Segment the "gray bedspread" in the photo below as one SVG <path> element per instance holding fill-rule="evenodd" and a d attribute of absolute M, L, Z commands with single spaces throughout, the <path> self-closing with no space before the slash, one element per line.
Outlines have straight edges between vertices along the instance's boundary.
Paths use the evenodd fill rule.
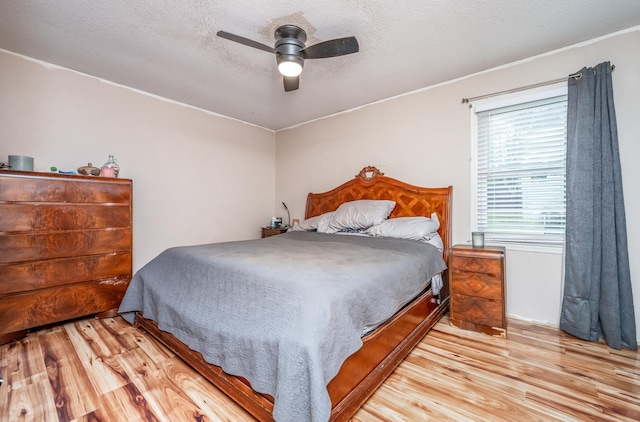
<path fill-rule="evenodd" d="M 160 329 L 171 333 L 192 349 L 201 353 L 208 362 L 220 366 L 226 373 L 246 377 L 254 390 L 272 395 L 275 399 L 273 414 L 276 421 L 328 421 L 331 405 L 326 386 L 337 373 L 345 359 L 362 346 L 361 335 L 363 327 L 385 321 L 425 287 L 433 275 L 446 269 L 441 253 L 432 245 L 416 241 L 375 237 L 321 234 L 313 232 L 292 232 L 263 239 L 172 248 L 163 252 L 135 274 L 118 311 L 131 323 L 134 311 L 141 311 L 145 317 L 156 321 Z"/>

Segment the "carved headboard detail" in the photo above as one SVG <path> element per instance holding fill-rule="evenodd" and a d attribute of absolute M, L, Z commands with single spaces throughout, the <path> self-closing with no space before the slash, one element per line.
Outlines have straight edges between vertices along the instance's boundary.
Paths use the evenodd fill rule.
<path fill-rule="evenodd" d="M 440 223 L 439 233 L 443 240 L 447 262 L 451 243 L 451 219 L 452 187 L 434 188 L 418 187 L 386 176 L 374 166 L 366 166 L 354 178 L 331 190 L 323 193 L 309 193 L 307 198 L 305 218 L 308 218 L 336 210 L 344 202 L 366 199 L 379 200 L 395 200 L 396 205 L 389 218 L 412 216 L 423 216 L 430 217 L 432 212 L 436 212 Z"/>
<path fill-rule="evenodd" d="M 367 166 L 362 169 L 355 177 L 357 178 L 359 177 L 366 181 L 368 181 L 372 180 L 377 176 L 383 176 L 384 174 L 378 169 L 374 166 Z"/>

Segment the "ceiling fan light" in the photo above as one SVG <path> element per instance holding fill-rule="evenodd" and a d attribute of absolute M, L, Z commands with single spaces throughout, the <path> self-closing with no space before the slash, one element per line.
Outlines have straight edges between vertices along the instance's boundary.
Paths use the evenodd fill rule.
<path fill-rule="evenodd" d="M 282 56 L 278 58 L 278 69 L 280 73 L 284 76 L 289 77 L 295 77 L 300 75 L 303 67 L 301 58 L 294 56 Z"/>
<path fill-rule="evenodd" d="M 280 73 L 284 76 L 291 77 L 300 76 L 302 69 L 302 67 L 298 62 L 284 61 L 278 65 L 278 69 Z"/>

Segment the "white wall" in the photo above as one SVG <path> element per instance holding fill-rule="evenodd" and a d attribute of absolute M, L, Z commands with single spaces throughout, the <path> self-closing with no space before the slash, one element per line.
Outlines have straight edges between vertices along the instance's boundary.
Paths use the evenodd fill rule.
<path fill-rule="evenodd" d="M 486 72 L 285 130 L 276 133 L 276 203 L 286 201 L 294 218 L 303 218 L 306 194 L 310 191 L 323 192 L 351 178 L 365 165 L 376 165 L 387 175 L 419 186 L 454 186 L 453 215 L 453 243 L 469 242 L 470 136 L 468 106 L 461 104 L 461 99 L 560 78 L 588 66 L 608 61 L 616 66 L 613 76 L 623 174 L 632 280 L 636 307 L 636 324 L 640 335 L 640 224 L 635 216 L 640 215 L 640 167 L 636 160 L 640 155 L 638 105 L 640 94 L 640 27 L 635 29 Z M 562 256 L 558 254 L 536 253 L 507 250 L 507 312 L 509 316 L 532 320 L 558 326 L 562 293 Z"/>
<path fill-rule="evenodd" d="M 25 155 L 35 157 L 35 169 L 48 169 L 52 164 L 63 170 L 73 170 L 90 162 L 99 167 L 113 154 L 121 167 L 120 177 L 132 178 L 134 189 L 134 271 L 139 268 L 164 249 L 171 246 L 256 238 L 260 235 L 259 227 L 268 222 L 273 212 L 275 171 L 275 134 L 271 131 L 160 99 L 68 70 L 55 67 L 0 50 L 0 162 L 7 162 L 7 155 Z"/>

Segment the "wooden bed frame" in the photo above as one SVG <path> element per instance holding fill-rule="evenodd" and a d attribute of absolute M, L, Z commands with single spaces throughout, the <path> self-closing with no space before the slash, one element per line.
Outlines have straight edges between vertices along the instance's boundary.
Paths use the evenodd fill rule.
<path fill-rule="evenodd" d="M 429 289 L 378 329 L 363 339 L 363 347 L 347 359 L 336 376 L 327 386 L 332 403 L 331 421 L 346 421 L 355 413 L 422 339 L 449 308 L 448 271 L 444 271 L 443 278 L 444 285 L 438 298 L 434 296 Z M 451 238 L 451 215 L 452 187 L 440 188 L 424 188 L 415 186 L 384 176 L 377 168 L 370 166 L 363 168 L 355 178 L 328 192 L 308 195 L 306 207 L 305 219 L 335 210 L 343 202 L 364 199 L 389 199 L 397 203 L 390 217 L 415 216 L 429 216 L 436 211 L 440 222 L 439 232 L 444 244 L 444 257 L 448 264 Z M 206 363 L 201 354 L 190 349 L 172 335 L 158 329 L 157 324 L 137 314 L 135 322 L 166 346 L 260 421 L 272 421 L 273 400 L 271 396 L 258 393 L 252 390 L 246 379 L 226 374 L 220 367 Z"/>

